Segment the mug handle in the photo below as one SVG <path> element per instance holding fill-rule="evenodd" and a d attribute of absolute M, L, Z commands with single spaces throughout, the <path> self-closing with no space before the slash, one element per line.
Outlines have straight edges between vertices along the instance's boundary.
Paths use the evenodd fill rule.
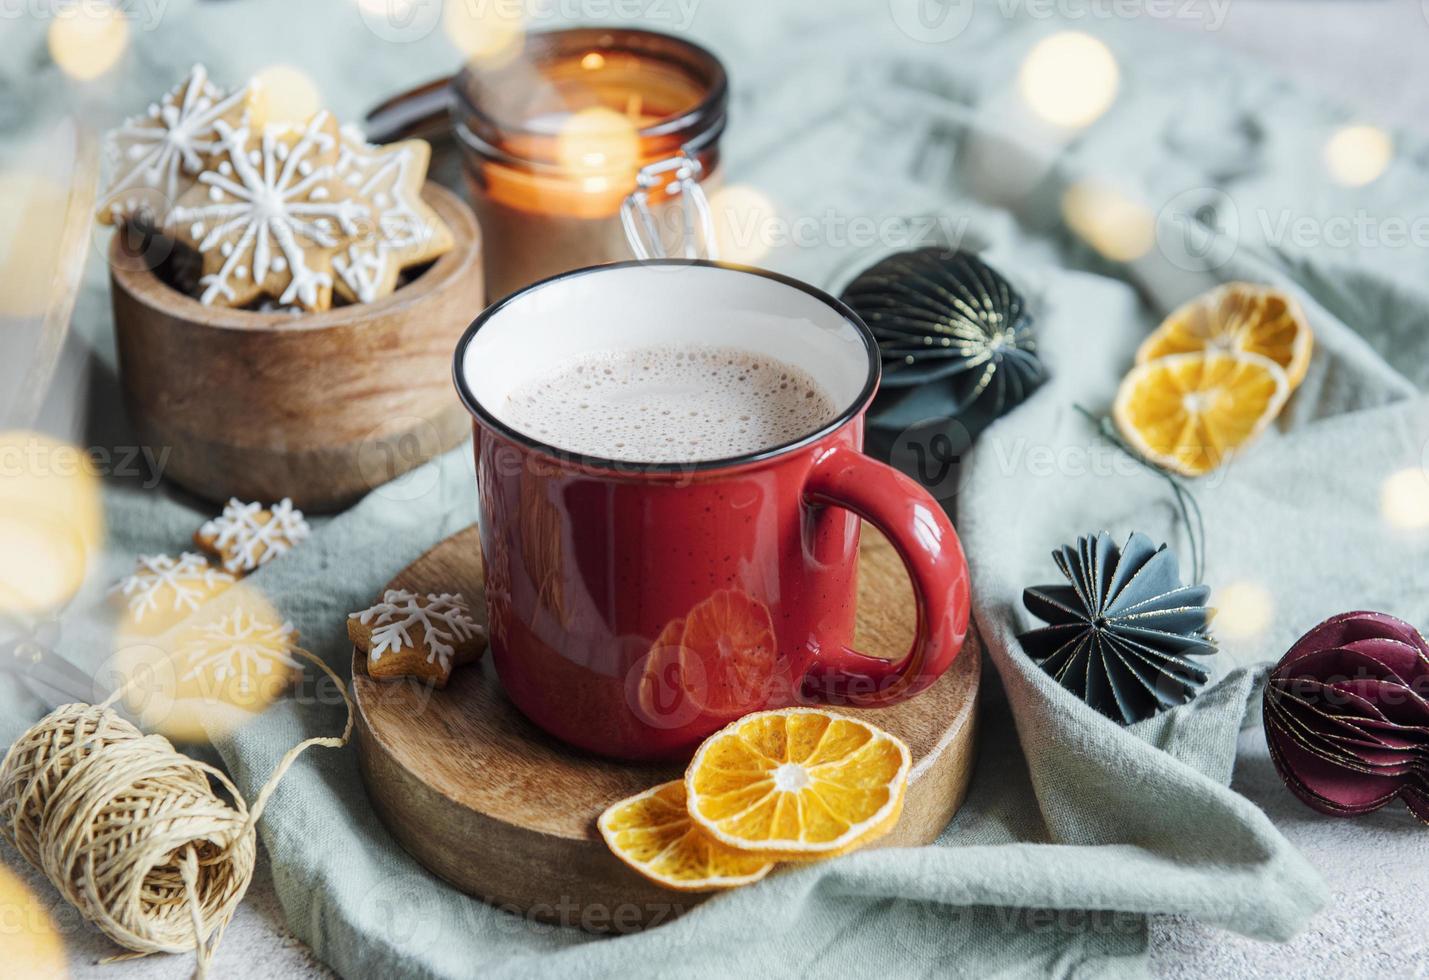
<path fill-rule="evenodd" d="M 918 612 L 915 636 L 909 653 L 899 661 L 889 661 L 842 647 L 819 650 L 805 677 L 805 686 L 828 700 L 857 707 L 885 706 L 904 700 L 927 688 L 950 666 L 965 642 L 970 612 L 969 572 L 958 535 L 940 505 L 923 487 L 899 471 L 856 450 L 836 447 L 820 458 L 812 468 L 804 488 L 805 503 L 812 506 L 837 506 L 851 511 L 883 532 L 901 557 L 911 579 Z"/>

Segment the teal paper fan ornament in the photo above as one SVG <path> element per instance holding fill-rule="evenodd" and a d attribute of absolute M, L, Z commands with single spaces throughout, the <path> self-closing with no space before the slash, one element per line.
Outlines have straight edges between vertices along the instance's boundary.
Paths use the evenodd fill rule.
<path fill-rule="evenodd" d="M 844 290 L 841 298 L 863 319 L 877 339 L 884 368 L 879 394 L 868 417 L 871 428 L 892 435 L 934 418 L 957 420 L 972 436 L 1025 399 L 1047 379 L 1038 356 L 1033 321 L 1024 298 L 1005 277 L 972 253 L 931 247 L 893 254 L 860 273 Z"/>
<path fill-rule="evenodd" d="M 1108 532 L 1080 537 L 1074 545 L 1063 546 L 1052 555 L 1068 583 L 1028 587 L 1023 594 L 1025 608 L 1048 625 L 1018 635 L 1028 656 L 1063 686 L 1099 712 L 1121 724 L 1130 724 L 1189 701 L 1204 685 L 1210 673 L 1195 660 L 1217 652 L 1207 630 L 1213 611 L 1206 606 L 1209 586 L 1181 584 L 1177 555 L 1164 544 L 1158 547 L 1145 534 L 1133 533 L 1119 549 Z"/>

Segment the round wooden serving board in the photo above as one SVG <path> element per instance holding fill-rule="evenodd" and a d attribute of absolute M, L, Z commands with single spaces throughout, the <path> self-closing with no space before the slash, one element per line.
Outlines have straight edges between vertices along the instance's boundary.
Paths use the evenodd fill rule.
<path fill-rule="evenodd" d="M 623 764 L 571 749 L 536 728 L 506 699 L 486 656 L 478 666 L 457 669 L 445 691 L 411 681 L 380 683 L 367 675 L 365 654 L 354 649 L 353 670 L 360 766 L 373 807 L 398 842 L 424 866 L 464 892 L 536 919 L 600 931 L 628 931 L 667 921 L 708 896 L 667 891 L 645 880 L 610 854 L 596 830 L 596 817 L 612 803 L 680 775 L 680 764 Z M 873 846 L 911 846 L 933 842 L 962 803 L 971 774 L 981 649 L 972 633 L 950 672 L 917 698 L 887 709 L 837 709 L 864 716 L 908 742 L 914 763 L 903 813 L 895 830 Z M 865 523 L 862 536 L 856 648 L 890 658 L 905 653 L 912 637 L 915 612 L 911 588 L 900 560 L 882 535 Z M 472 600 L 478 620 L 485 620 L 478 534 L 472 527 L 445 540 L 401 572 L 388 586 L 418 592 L 460 592 Z"/>

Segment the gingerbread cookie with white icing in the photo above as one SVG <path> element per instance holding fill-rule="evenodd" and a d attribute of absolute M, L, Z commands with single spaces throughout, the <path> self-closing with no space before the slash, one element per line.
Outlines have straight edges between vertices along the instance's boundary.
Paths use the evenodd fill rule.
<path fill-rule="evenodd" d="M 161 225 L 178 198 L 192 187 L 218 144 L 217 123 L 240 128 L 246 117 L 249 86 L 230 93 L 212 83 L 202 65 L 195 65 L 186 78 L 140 115 L 129 118 L 104 136 L 103 151 L 108 182 L 97 208 L 97 219 L 111 225 L 145 214 L 155 225 Z"/>
<path fill-rule="evenodd" d="M 368 233 L 333 256 L 336 293 L 350 302 L 371 302 L 393 292 L 403 269 L 431 261 L 453 248 L 453 236 L 439 216 L 421 197 L 430 159 L 430 145 L 416 138 L 382 146 L 369 145 L 355 127 L 342 127 L 341 146 L 336 167 L 337 176 L 369 209 Z"/>
<path fill-rule="evenodd" d="M 300 509 L 295 508 L 287 497 L 267 509 L 257 502 L 244 503 L 232 497 L 220 516 L 204 523 L 192 538 L 200 549 L 218 558 L 224 570 L 237 575 L 246 575 L 272 559 L 290 550 L 311 533 Z"/>
<path fill-rule="evenodd" d="M 428 594 L 424 596 L 401 590 L 387 590 L 380 602 L 365 610 L 350 614 L 347 622 L 349 638 L 368 655 L 368 674 L 377 680 L 393 680 L 403 677 L 411 677 L 430 682 L 440 689 L 446 686 L 455 667 L 477 662 L 486 648 L 486 629 L 475 620 L 465 599 L 459 594 Z"/>
<path fill-rule="evenodd" d="M 336 121 L 322 110 L 301 126 L 267 126 L 260 132 L 216 120 L 217 145 L 210 164 L 171 212 L 169 223 L 175 238 L 199 251 L 203 261 L 199 300 L 205 304 L 242 308 L 263 295 L 314 312 L 331 307 L 334 254 L 360 238 L 370 210 L 335 173 L 341 142 Z"/>
<path fill-rule="evenodd" d="M 177 557 L 166 555 L 142 555 L 138 557 L 133 571 L 110 589 L 111 596 L 124 605 L 127 625 L 142 633 L 159 633 L 195 613 L 212 598 L 225 590 L 236 581 L 235 576 L 213 565 L 204 555 L 186 551 Z"/>

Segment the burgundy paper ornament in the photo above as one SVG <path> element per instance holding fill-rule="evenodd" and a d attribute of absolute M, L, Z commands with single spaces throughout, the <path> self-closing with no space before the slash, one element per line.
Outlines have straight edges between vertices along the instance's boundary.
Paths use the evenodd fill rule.
<path fill-rule="evenodd" d="M 1352 816 L 1376 810 L 1399 797 L 1418 818 L 1429 824 L 1429 644 L 1413 626 L 1384 613 L 1362 611 L 1340 614 L 1319 625 L 1299 639 L 1270 674 L 1264 694 L 1264 723 L 1270 754 L 1285 784 L 1308 805 L 1331 816 Z"/>

